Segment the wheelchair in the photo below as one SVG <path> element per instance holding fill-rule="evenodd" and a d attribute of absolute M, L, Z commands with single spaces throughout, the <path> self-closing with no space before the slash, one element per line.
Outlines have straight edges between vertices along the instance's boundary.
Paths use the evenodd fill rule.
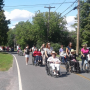
<path fill-rule="evenodd" d="M 32 56 L 32 64 L 36 66 L 42 66 L 42 59 L 41 61 L 39 60 L 35 62 L 36 56 L 33 56 L 33 53 Z"/>
<path fill-rule="evenodd" d="M 20 48 L 18 51 L 18 55 L 21 56 L 23 56 L 23 52 Z"/>
<path fill-rule="evenodd" d="M 79 62 L 80 61 L 76 60 L 78 62 L 71 61 L 68 57 L 68 61 L 66 63 L 65 68 L 66 66 L 66 71 L 69 72 L 73 73 L 72 72 L 80 73 L 80 67 Z"/>
<path fill-rule="evenodd" d="M 52 67 L 50 66 L 50 62 L 47 62 L 46 69 L 47 75 L 51 76 L 54 77 L 52 76 L 59 77 L 61 76 L 60 70 L 59 68 L 58 75 L 54 75 L 54 73 Z M 57 72 L 57 68 L 55 66 L 55 72 Z"/>
<path fill-rule="evenodd" d="M 84 68 L 85 72 L 89 73 L 90 71 L 90 60 L 88 60 L 86 64 L 85 62 Z"/>

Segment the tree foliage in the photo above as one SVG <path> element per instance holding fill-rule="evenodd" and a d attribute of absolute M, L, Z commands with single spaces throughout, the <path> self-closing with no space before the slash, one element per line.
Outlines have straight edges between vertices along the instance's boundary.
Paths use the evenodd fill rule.
<path fill-rule="evenodd" d="M 33 17 L 32 24 L 29 20 L 25 22 L 23 21 L 19 22 L 15 27 L 13 30 L 15 31 L 15 39 L 18 45 L 19 44 L 23 49 L 27 43 L 28 45 L 29 43 L 30 47 L 34 44 L 38 47 L 40 47 L 42 43 L 46 43 L 47 41 L 47 35 L 48 19 L 48 12 L 43 12 L 45 13 L 38 12 L 40 13 L 36 13 L 35 17 Z M 69 36 L 69 33 L 66 27 L 67 22 L 66 22 L 64 18 L 61 17 L 60 13 L 55 12 L 51 12 L 50 14 L 49 29 L 49 33 L 48 38 L 50 43 L 51 42 L 56 43 L 57 47 L 58 46 L 57 43 L 58 43 L 63 44 L 66 46 L 66 44 L 67 46 L 70 39 L 68 36 Z"/>
<path fill-rule="evenodd" d="M 10 29 L 9 30 L 7 33 L 8 36 L 7 41 L 7 45 L 11 47 L 14 46 L 14 30 Z"/>
<path fill-rule="evenodd" d="M 81 1 L 80 14 L 80 29 L 81 27 L 80 31 L 81 39 L 82 43 L 85 42 L 90 46 L 90 0 L 83 0 L 85 1 Z"/>
<path fill-rule="evenodd" d="M 4 14 L 4 10 L 3 9 L 4 5 L 3 2 L 4 4 L 3 0 L 0 0 L 0 43 L 1 45 L 5 45 L 7 42 L 7 33 L 9 29 L 8 28 L 8 24 L 11 22 L 8 20 L 6 20 L 6 18 Z"/>

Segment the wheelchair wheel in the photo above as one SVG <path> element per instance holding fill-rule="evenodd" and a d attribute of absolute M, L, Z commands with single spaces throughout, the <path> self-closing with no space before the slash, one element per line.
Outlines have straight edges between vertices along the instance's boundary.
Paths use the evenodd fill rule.
<path fill-rule="evenodd" d="M 24 53 L 20 52 L 20 56 L 23 56 L 23 54 Z"/>
<path fill-rule="evenodd" d="M 86 72 L 90 72 L 90 64 L 88 63 L 87 62 L 84 66 L 85 73 Z"/>
<path fill-rule="evenodd" d="M 80 66 L 77 70 L 77 74 L 78 73 L 82 72 L 80 70 Z"/>
<path fill-rule="evenodd" d="M 54 76 L 54 74 L 52 68 L 53 67 L 49 67 L 50 75 L 53 76 Z"/>
<path fill-rule="evenodd" d="M 68 71 L 69 73 L 69 65 L 68 61 L 65 65 L 67 73 Z"/>
<path fill-rule="evenodd" d="M 32 57 L 32 63 L 34 66 L 34 57 Z"/>
<path fill-rule="evenodd" d="M 50 70 L 48 66 L 46 66 L 46 69 L 47 75 L 50 75 Z"/>

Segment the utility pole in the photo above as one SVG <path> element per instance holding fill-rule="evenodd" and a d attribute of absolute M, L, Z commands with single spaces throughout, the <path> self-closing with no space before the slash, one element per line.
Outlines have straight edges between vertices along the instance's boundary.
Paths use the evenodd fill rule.
<path fill-rule="evenodd" d="M 79 53 L 79 39 L 80 35 L 79 37 L 80 33 L 80 0 L 78 0 L 78 20 L 77 33 L 77 41 L 76 52 L 77 56 Z"/>
<path fill-rule="evenodd" d="M 49 30 L 49 26 L 50 14 L 50 9 L 52 8 L 56 8 L 54 7 L 50 7 L 52 6 L 46 7 L 46 6 L 43 8 L 48 8 L 49 9 L 48 20 L 47 32 L 47 42 L 48 42 Z"/>

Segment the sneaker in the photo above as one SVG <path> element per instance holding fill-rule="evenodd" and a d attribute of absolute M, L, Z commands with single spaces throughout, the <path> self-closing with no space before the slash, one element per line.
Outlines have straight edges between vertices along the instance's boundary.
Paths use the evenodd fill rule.
<path fill-rule="evenodd" d="M 26 65 L 28 65 L 27 62 Z"/>
<path fill-rule="evenodd" d="M 54 72 L 54 75 L 56 75 L 56 72 Z"/>
<path fill-rule="evenodd" d="M 57 72 L 57 77 L 59 75 Z"/>

